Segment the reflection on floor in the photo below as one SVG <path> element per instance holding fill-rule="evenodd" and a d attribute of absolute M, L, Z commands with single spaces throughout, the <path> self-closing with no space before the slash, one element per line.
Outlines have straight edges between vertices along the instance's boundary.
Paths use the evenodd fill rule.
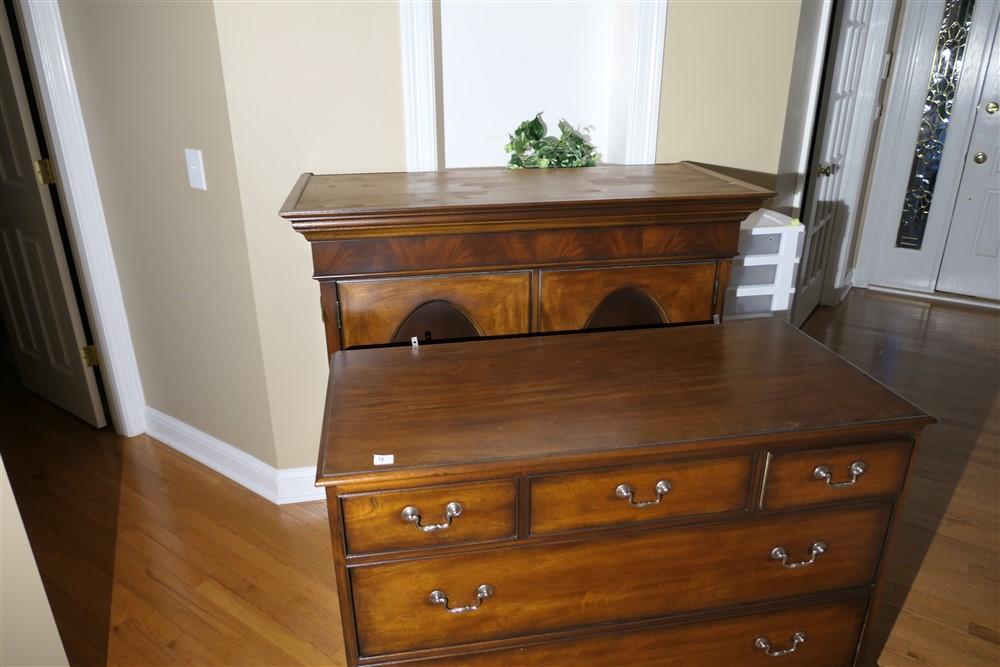
<path fill-rule="evenodd" d="M 92 429 L 7 382 L 0 382 L 0 446 L 70 661 L 77 665 L 293 665 L 343 665 L 343 659 L 325 508 L 321 502 L 277 507 L 146 436 L 124 440 Z M 819 309 L 804 329 L 942 421 L 927 431 L 905 509 L 899 543 L 891 558 L 888 603 L 873 625 L 886 638 L 881 665 L 995 666 L 1000 660 L 998 604 L 998 387 L 1000 383 L 1000 318 L 996 313 L 855 291 L 837 308 Z M 803 378 L 804 391 L 823 391 Z"/>

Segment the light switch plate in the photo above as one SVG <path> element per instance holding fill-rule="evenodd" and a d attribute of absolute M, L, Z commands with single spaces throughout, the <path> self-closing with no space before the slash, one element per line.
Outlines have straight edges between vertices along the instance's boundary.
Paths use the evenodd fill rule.
<path fill-rule="evenodd" d="M 185 148 L 185 158 L 189 183 L 190 187 L 196 189 L 207 190 L 207 185 L 202 154 L 200 149 Z"/>

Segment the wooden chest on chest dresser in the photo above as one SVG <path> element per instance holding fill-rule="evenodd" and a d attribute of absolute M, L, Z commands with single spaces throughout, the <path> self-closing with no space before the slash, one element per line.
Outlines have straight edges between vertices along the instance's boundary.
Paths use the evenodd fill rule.
<path fill-rule="evenodd" d="M 791 326 L 770 319 L 713 325 L 584 333 L 339 352 L 334 355 L 317 483 L 326 486 L 348 664 L 661 666 L 666 665 L 851 665 L 855 658 L 918 431 L 932 419 Z"/>
<path fill-rule="evenodd" d="M 415 174 L 302 176 L 281 212 L 311 243 L 332 363 L 317 482 L 326 487 L 346 653 L 349 665 L 564 666 L 850 665 L 856 657 L 919 430 L 932 419 L 794 329 L 773 321 L 706 324 L 720 319 L 731 257 L 736 254 L 740 222 L 773 193 L 685 163 L 670 165 L 538 171 L 462 170 Z M 620 330 L 664 323 L 696 326 Z M 409 347 L 410 339 L 450 342 Z M 605 329 L 551 336 L 523 335 Z"/>

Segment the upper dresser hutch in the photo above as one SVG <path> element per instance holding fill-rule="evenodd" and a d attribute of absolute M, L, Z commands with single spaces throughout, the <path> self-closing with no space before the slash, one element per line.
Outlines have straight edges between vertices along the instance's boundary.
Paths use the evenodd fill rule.
<path fill-rule="evenodd" d="M 328 350 L 408 342 L 414 336 L 422 341 L 674 323 L 709 322 L 720 319 L 731 259 L 737 252 L 740 222 L 772 196 L 773 192 L 688 163 L 536 170 L 458 169 L 434 172 L 327 175 L 302 174 L 280 212 L 311 244 L 315 277 L 320 284 Z"/>

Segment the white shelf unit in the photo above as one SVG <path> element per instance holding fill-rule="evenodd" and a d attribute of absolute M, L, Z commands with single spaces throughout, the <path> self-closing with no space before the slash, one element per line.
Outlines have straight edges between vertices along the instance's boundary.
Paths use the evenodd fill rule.
<path fill-rule="evenodd" d="M 733 259 L 733 270 L 727 294 L 725 316 L 730 319 L 767 316 L 772 313 L 789 310 L 795 287 L 797 268 L 800 260 L 804 227 L 797 221 L 774 211 L 761 209 L 746 219 L 741 226 L 739 249 L 741 253 Z"/>

